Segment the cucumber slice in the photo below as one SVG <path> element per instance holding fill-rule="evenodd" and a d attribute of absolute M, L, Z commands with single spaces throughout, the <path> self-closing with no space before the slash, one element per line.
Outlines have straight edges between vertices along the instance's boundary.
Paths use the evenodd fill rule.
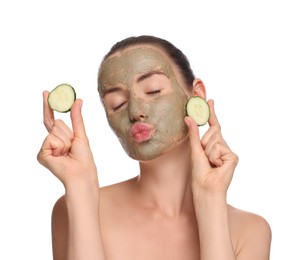
<path fill-rule="evenodd" d="M 60 84 L 52 90 L 49 94 L 48 99 L 48 103 L 51 109 L 52 109 L 58 112 L 65 113 L 70 111 L 73 104 L 76 99 L 76 93 L 74 89 L 71 85 L 67 84 Z"/>
<path fill-rule="evenodd" d="M 209 106 L 206 101 L 202 98 L 198 96 L 194 96 L 190 97 L 186 104 L 186 112 L 187 116 L 190 116 L 196 123 L 199 126 L 205 125 L 208 121 L 210 116 L 210 111 Z"/>

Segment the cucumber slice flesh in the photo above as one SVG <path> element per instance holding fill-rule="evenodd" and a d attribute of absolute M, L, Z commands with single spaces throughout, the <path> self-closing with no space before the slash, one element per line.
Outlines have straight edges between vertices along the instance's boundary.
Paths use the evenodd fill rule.
<path fill-rule="evenodd" d="M 208 121 L 210 116 L 210 111 L 209 106 L 205 100 L 205 99 L 202 98 L 198 96 L 193 96 L 189 98 L 186 105 L 186 114 L 192 118 L 196 123 L 199 126 L 205 125 Z"/>
<path fill-rule="evenodd" d="M 74 89 L 71 85 L 67 84 L 60 84 L 52 90 L 49 94 L 48 99 L 48 103 L 51 109 L 52 109 L 58 112 L 65 113 L 70 111 L 73 104 L 76 99 L 76 93 Z"/>

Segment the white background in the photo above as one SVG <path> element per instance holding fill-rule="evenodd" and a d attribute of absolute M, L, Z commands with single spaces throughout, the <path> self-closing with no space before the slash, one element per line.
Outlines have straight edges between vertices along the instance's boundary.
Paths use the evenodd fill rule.
<path fill-rule="evenodd" d="M 99 64 L 103 56 L 115 42 L 132 35 L 150 34 L 166 38 L 183 50 L 190 60 L 196 75 L 205 82 L 208 98 L 213 98 L 225 138 L 231 147 L 241 158 L 229 191 L 229 202 L 237 207 L 260 214 L 268 220 L 273 230 L 271 259 L 305 259 L 304 242 L 305 225 L 304 200 L 305 196 L 304 181 L 304 100 L 303 96 L 305 84 L 305 21 L 303 1 L 261 0 L 251 1 L 239 0 L 184 1 L 182 5 L 175 1 L 114 1 L 58 1 L 13 0 L 0 2 L 0 107 L 1 119 L 0 136 L 1 140 L 0 205 L 0 236 L 1 242 L 0 259 L 51 259 L 51 245 L 50 218 L 53 204 L 64 192 L 62 184 L 36 161 L 36 155 L 46 134 L 42 121 L 42 90 L 50 89 L 63 82 L 71 83 L 76 89 L 78 96 L 84 100 L 83 112 L 88 133 L 99 171 L 100 182 L 103 186 L 132 177 L 138 173 L 137 163 L 127 157 L 107 124 L 97 91 L 96 77 Z M 61 115 L 68 123 L 70 117 Z"/>

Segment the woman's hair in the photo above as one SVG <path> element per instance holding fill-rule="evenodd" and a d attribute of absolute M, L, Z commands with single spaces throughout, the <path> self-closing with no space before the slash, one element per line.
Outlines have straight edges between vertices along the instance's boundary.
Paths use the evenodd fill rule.
<path fill-rule="evenodd" d="M 175 64 L 179 70 L 187 86 L 192 86 L 195 76 L 192 70 L 188 59 L 181 50 L 176 47 L 168 41 L 154 36 L 146 35 L 137 36 L 127 38 L 120 41 L 113 45 L 109 52 L 104 56 L 103 61 L 104 61 L 110 56 L 118 51 L 123 50 L 128 47 L 143 44 L 147 44 L 154 45 L 160 48 L 165 51 L 170 58 Z M 100 79 L 97 80 L 100 81 Z"/>

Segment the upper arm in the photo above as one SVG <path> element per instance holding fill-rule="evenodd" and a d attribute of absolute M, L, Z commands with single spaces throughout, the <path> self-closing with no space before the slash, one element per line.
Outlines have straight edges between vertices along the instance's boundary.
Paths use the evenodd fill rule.
<path fill-rule="evenodd" d="M 65 260 L 66 258 L 67 242 L 68 226 L 67 209 L 66 204 L 65 197 L 63 196 L 56 202 L 53 208 L 52 217 L 52 237 L 53 259 L 56 260 Z"/>
<path fill-rule="evenodd" d="M 246 224 L 242 233 L 240 240 L 240 248 L 239 252 L 237 256 L 237 260 L 269 260 L 270 256 L 271 238 L 272 236 L 271 229 L 267 221 L 263 218 L 257 215 L 252 215 L 247 218 Z"/>

